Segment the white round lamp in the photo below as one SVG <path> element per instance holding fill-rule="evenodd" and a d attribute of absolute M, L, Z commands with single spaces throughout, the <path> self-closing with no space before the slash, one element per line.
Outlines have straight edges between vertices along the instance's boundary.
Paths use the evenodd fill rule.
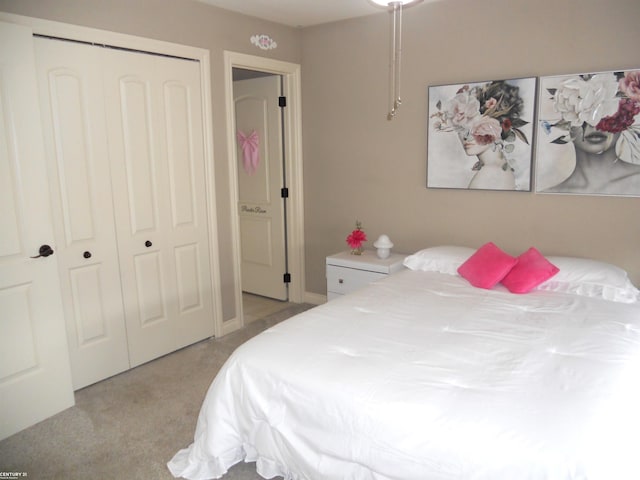
<path fill-rule="evenodd" d="M 387 235 L 383 235 L 378 236 L 380 237 L 375 241 L 373 245 L 377 250 L 377 256 L 381 259 L 385 259 L 389 257 L 393 244 Z"/>

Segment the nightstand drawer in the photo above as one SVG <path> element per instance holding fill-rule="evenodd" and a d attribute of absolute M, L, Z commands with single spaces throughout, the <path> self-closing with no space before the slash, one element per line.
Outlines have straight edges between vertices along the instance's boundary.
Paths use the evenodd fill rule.
<path fill-rule="evenodd" d="M 365 286 L 373 281 L 386 277 L 388 274 L 382 273 L 328 265 L 326 270 L 327 282 L 327 291 L 343 295 L 351 292 Z"/>

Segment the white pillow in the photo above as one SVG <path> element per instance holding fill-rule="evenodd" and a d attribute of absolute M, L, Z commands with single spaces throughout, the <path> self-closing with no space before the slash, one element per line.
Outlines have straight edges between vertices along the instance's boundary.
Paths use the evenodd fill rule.
<path fill-rule="evenodd" d="M 640 301 L 640 291 L 631 283 L 625 270 L 607 263 L 589 259 L 557 256 L 548 256 L 548 260 L 559 268 L 559 272 L 554 277 L 538 286 L 537 290 L 571 293 L 584 296 L 601 298 L 612 301 L 624 303 L 632 303 Z"/>
<path fill-rule="evenodd" d="M 472 248 L 455 246 L 438 246 L 421 250 L 405 258 L 404 262 L 404 266 L 412 270 L 431 271 L 454 275 L 458 275 L 457 270 L 476 250 Z"/>

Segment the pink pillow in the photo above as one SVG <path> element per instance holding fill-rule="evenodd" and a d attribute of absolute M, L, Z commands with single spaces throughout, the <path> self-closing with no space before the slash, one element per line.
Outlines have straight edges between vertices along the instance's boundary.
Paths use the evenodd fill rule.
<path fill-rule="evenodd" d="M 559 268 L 550 263 L 536 248 L 532 247 L 518 257 L 518 262 L 502 280 L 502 283 L 513 293 L 524 293 L 528 292 L 550 278 L 559 272 Z"/>
<path fill-rule="evenodd" d="M 514 266 L 518 260 L 503 251 L 493 243 L 489 242 L 481 247 L 458 268 L 458 273 L 473 285 L 480 288 L 490 289 L 503 279 Z"/>

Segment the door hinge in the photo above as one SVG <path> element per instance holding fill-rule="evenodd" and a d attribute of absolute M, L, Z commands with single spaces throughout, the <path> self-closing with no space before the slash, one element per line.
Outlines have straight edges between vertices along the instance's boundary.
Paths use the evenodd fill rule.
<path fill-rule="evenodd" d="M 291 283 L 291 274 L 289 273 L 285 273 L 283 276 L 283 282 L 286 283 Z"/>
<path fill-rule="evenodd" d="M 288 198 L 289 194 L 288 188 L 287 187 L 283 187 L 282 189 L 281 187 L 281 198 Z"/>
<path fill-rule="evenodd" d="M 280 96 L 278 99 L 279 108 L 280 107 L 286 107 L 286 97 L 284 96 Z"/>

